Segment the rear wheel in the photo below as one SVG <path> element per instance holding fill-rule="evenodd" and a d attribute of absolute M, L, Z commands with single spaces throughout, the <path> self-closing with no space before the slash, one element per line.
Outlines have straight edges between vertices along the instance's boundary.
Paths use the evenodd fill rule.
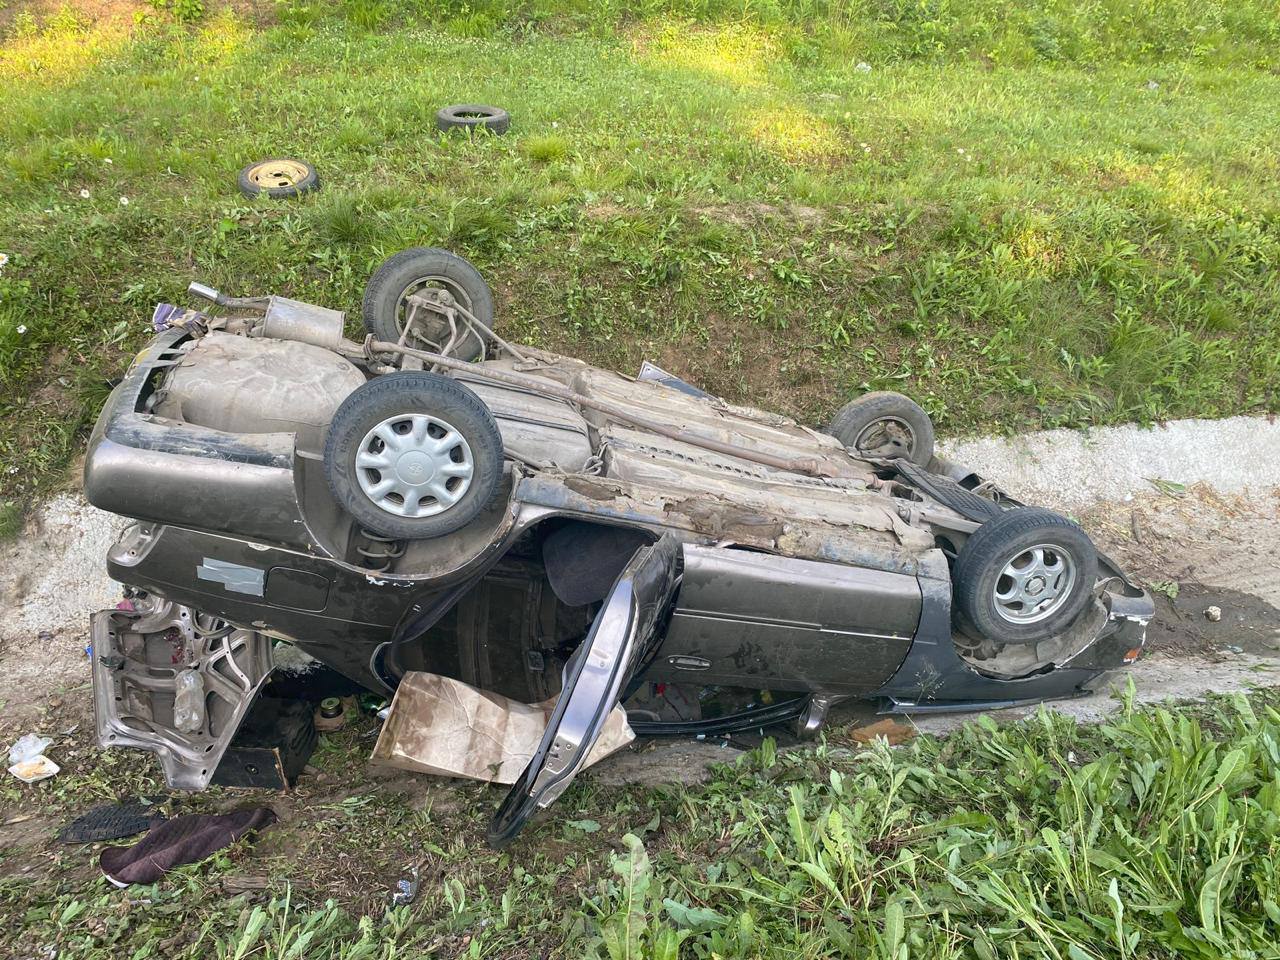
<path fill-rule="evenodd" d="M 895 392 L 872 392 L 853 400 L 838 411 L 826 432 L 838 439 L 858 457 L 873 459 L 906 459 L 921 466 L 927 466 L 934 453 L 934 429 L 928 414 L 910 398 Z"/>
<path fill-rule="evenodd" d="M 1074 621 L 1090 603 L 1098 571 L 1097 552 L 1087 535 L 1076 524 L 1048 510 L 1022 508 L 1003 512 L 974 531 L 960 551 L 954 569 L 954 599 L 959 613 L 981 635 L 1004 645 L 1036 643 L 1057 635 Z"/>
<path fill-rule="evenodd" d="M 437 374 L 408 371 L 378 377 L 353 392 L 340 406 L 329 427 L 324 458 L 326 475 L 335 498 L 361 526 L 375 534 L 400 539 L 425 539 L 446 535 L 466 525 L 488 506 L 498 491 L 503 461 L 502 442 L 496 423 L 482 401 L 465 386 Z"/>
<path fill-rule="evenodd" d="M 477 269 L 463 258 L 440 248 L 411 248 L 391 256 L 376 270 L 366 286 L 362 304 L 364 326 L 377 340 L 398 343 L 412 314 L 414 320 L 405 345 L 434 352 L 448 351 L 454 357 L 468 361 L 483 358 L 485 351 L 485 338 L 459 317 L 456 331 L 452 330 L 446 317 L 426 307 L 411 308 L 408 299 L 411 295 L 430 290 L 444 291 L 485 325 L 493 330 L 495 309 L 492 292 Z"/>

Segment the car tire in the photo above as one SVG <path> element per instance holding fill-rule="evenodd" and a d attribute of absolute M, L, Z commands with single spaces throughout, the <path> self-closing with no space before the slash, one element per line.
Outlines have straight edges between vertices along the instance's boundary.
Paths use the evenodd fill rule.
<path fill-rule="evenodd" d="M 495 309 L 492 291 L 479 272 L 469 261 L 444 249 L 419 247 L 407 249 L 392 256 L 380 265 L 366 285 L 362 303 L 362 317 L 367 331 L 380 341 L 399 342 L 407 317 L 406 298 L 417 290 L 432 286 L 449 291 L 459 303 L 490 329 L 495 327 Z M 407 345 L 437 351 L 447 344 L 450 333 L 447 321 L 437 314 L 420 309 Z M 451 352 L 455 358 L 468 361 L 484 358 L 485 337 L 467 325 L 460 341 Z"/>
<path fill-rule="evenodd" d="M 497 135 L 505 134 L 510 127 L 510 117 L 507 111 L 499 107 L 477 104 L 459 104 L 442 108 L 437 111 L 436 120 L 438 129 L 444 132 L 455 130 L 470 132 L 481 130 Z"/>
<path fill-rule="evenodd" d="M 933 425 L 927 413 L 909 397 L 895 392 L 871 392 L 853 400 L 838 411 L 826 432 L 839 440 L 859 457 L 873 459 L 906 459 L 923 467 L 927 466 L 933 457 L 935 438 Z"/>
<path fill-rule="evenodd" d="M 1051 511 L 1035 508 L 1018 508 L 1002 512 L 975 531 L 960 550 L 954 568 L 954 602 L 959 616 L 981 635 L 1002 644 L 1031 644 L 1051 638 L 1066 629 L 1091 603 L 1098 570 L 1097 551 L 1088 536 L 1075 523 Z"/>
<path fill-rule="evenodd" d="M 237 178 L 239 189 L 245 196 L 254 197 L 265 195 L 274 199 L 292 198 L 321 189 L 317 170 L 309 163 L 293 158 L 276 158 L 248 164 L 240 170 Z"/>
<path fill-rule="evenodd" d="M 470 389 L 446 377 L 424 371 L 406 371 L 379 376 L 358 388 L 341 403 L 328 429 L 324 453 L 325 474 L 335 499 L 363 528 L 375 534 L 396 539 L 429 539 L 452 533 L 473 520 L 492 502 L 498 491 L 503 469 L 503 446 L 498 428 L 490 411 Z"/>

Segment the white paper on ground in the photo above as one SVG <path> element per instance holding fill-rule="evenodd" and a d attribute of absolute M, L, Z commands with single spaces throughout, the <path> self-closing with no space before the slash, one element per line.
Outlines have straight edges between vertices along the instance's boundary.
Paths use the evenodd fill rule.
<path fill-rule="evenodd" d="M 444 776 L 461 777 L 503 784 L 513 784 L 530 762 L 544 732 L 556 699 L 529 705 L 449 678 L 424 672 L 409 672 L 401 680 L 371 759 L 404 769 Z M 583 767 L 606 757 L 635 739 L 622 707 L 615 704 Z"/>

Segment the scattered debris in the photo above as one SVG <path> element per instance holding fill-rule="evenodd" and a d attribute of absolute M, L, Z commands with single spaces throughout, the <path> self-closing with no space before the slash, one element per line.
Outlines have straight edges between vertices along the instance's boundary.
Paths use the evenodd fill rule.
<path fill-rule="evenodd" d="M 1180 482 L 1159 478 L 1146 478 L 1162 495 L 1179 498 L 1186 496 L 1187 489 L 1186 484 Z"/>
<path fill-rule="evenodd" d="M 315 712 L 315 726 L 318 731 L 325 732 L 331 732 L 343 728 L 348 718 L 348 708 L 341 697 L 328 697 L 321 701 Z"/>
<path fill-rule="evenodd" d="M 1210 605 L 1204 612 L 1205 617 L 1212 622 L 1219 622 L 1222 618 L 1222 611 L 1220 607 L 1215 605 Z"/>
<path fill-rule="evenodd" d="M 52 739 L 33 733 L 28 733 L 18 739 L 10 749 L 9 760 L 11 764 L 15 764 L 34 759 L 39 756 L 53 743 Z"/>
<path fill-rule="evenodd" d="M 504 108 L 480 104 L 459 104 L 441 108 L 436 115 L 436 126 L 442 132 L 459 130 L 469 133 L 481 129 L 496 136 L 506 133 L 510 125 L 510 116 Z"/>
<path fill-rule="evenodd" d="M 116 887 L 153 883 L 170 870 L 183 865 L 200 861 L 249 834 L 270 826 L 276 819 L 275 813 L 267 807 L 251 807 L 220 815 L 198 814 L 176 817 L 154 826 L 141 841 L 130 846 L 108 848 L 102 852 L 99 863 L 104 874 Z"/>
<path fill-rule="evenodd" d="M 237 178 L 239 189 L 244 195 L 252 198 L 263 195 L 273 199 L 293 198 L 320 189 L 320 180 L 315 167 L 308 162 L 294 158 L 277 158 L 249 164 L 240 170 Z"/>
<path fill-rule="evenodd" d="M 878 738 L 884 738 L 890 745 L 895 745 L 909 741 L 917 735 L 916 729 L 912 726 L 893 718 L 886 718 L 869 725 L 853 729 L 850 733 L 851 739 L 858 743 L 869 743 Z"/>
<path fill-rule="evenodd" d="M 29 784 L 35 783 L 52 777 L 58 774 L 61 768 L 47 757 L 41 755 L 32 759 L 20 762 L 9 767 L 9 772 L 18 779 Z"/>
<path fill-rule="evenodd" d="M 420 888 L 420 881 L 418 868 L 414 865 L 408 865 L 406 869 L 405 875 L 396 881 L 396 889 L 391 898 L 392 906 L 405 906 L 413 903 L 417 898 Z"/>
<path fill-rule="evenodd" d="M 408 672 L 399 685 L 390 712 L 374 750 L 372 758 L 400 768 L 444 776 L 459 777 L 511 785 L 529 765 L 555 707 L 555 700 L 531 705 L 476 688 L 452 678 L 421 672 Z M 592 765 L 635 739 L 623 708 L 615 704 L 583 766 Z"/>
<path fill-rule="evenodd" d="M 10 748 L 9 757 L 10 762 L 9 773 L 18 779 L 29 784 L 53 777 L 60 772 L 60 767 L 44 755 L 44 751 L 53 743 L 51 739 L 32 733 L 23 736 Z"/>
<path fill-rule="evenodd" d="M 273 662 L 277 671 L 290 674 L 304 674 L 312 672 L 321 667 L 321 662 L 294 644 L 282 642 L 275 645 L 272 652 Z"/>
<path fill-rule="evenodd" d="M 1153 79 L 1149 79 L 1145 86 L 1148 91 L 1155 91 L 1159 89 L 1160 85 L 1158 82 Z"/>
<path fill-rule="evenodd" d="M 871 65 L 865 62 L 860 62 L 854 67 L 854 71 L 860 73 L 869 73 L 872 69 Z"/>
<path fill-rule="evenodd" d="M 74 820 L 60 831 L 59 840 L 65 844 L 80 844 L 121 839 L 147 831 L 166 818 L 151 799 L 130 801 L 97 806 Z"/>

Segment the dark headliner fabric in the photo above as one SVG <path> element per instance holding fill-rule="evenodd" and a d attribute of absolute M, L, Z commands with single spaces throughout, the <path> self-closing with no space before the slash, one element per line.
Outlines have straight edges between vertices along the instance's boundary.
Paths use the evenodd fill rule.
<path fill-rule="evenodd" d="M 543 544 L 543 559 L 548 578 L 557 597 L 567 606 L 580 606 L 603 600 L 625 566 L 637 549 L 653 541 L 653 537 L 644 531 L 582 523 L 569 523 L 546 538 Z"/>

